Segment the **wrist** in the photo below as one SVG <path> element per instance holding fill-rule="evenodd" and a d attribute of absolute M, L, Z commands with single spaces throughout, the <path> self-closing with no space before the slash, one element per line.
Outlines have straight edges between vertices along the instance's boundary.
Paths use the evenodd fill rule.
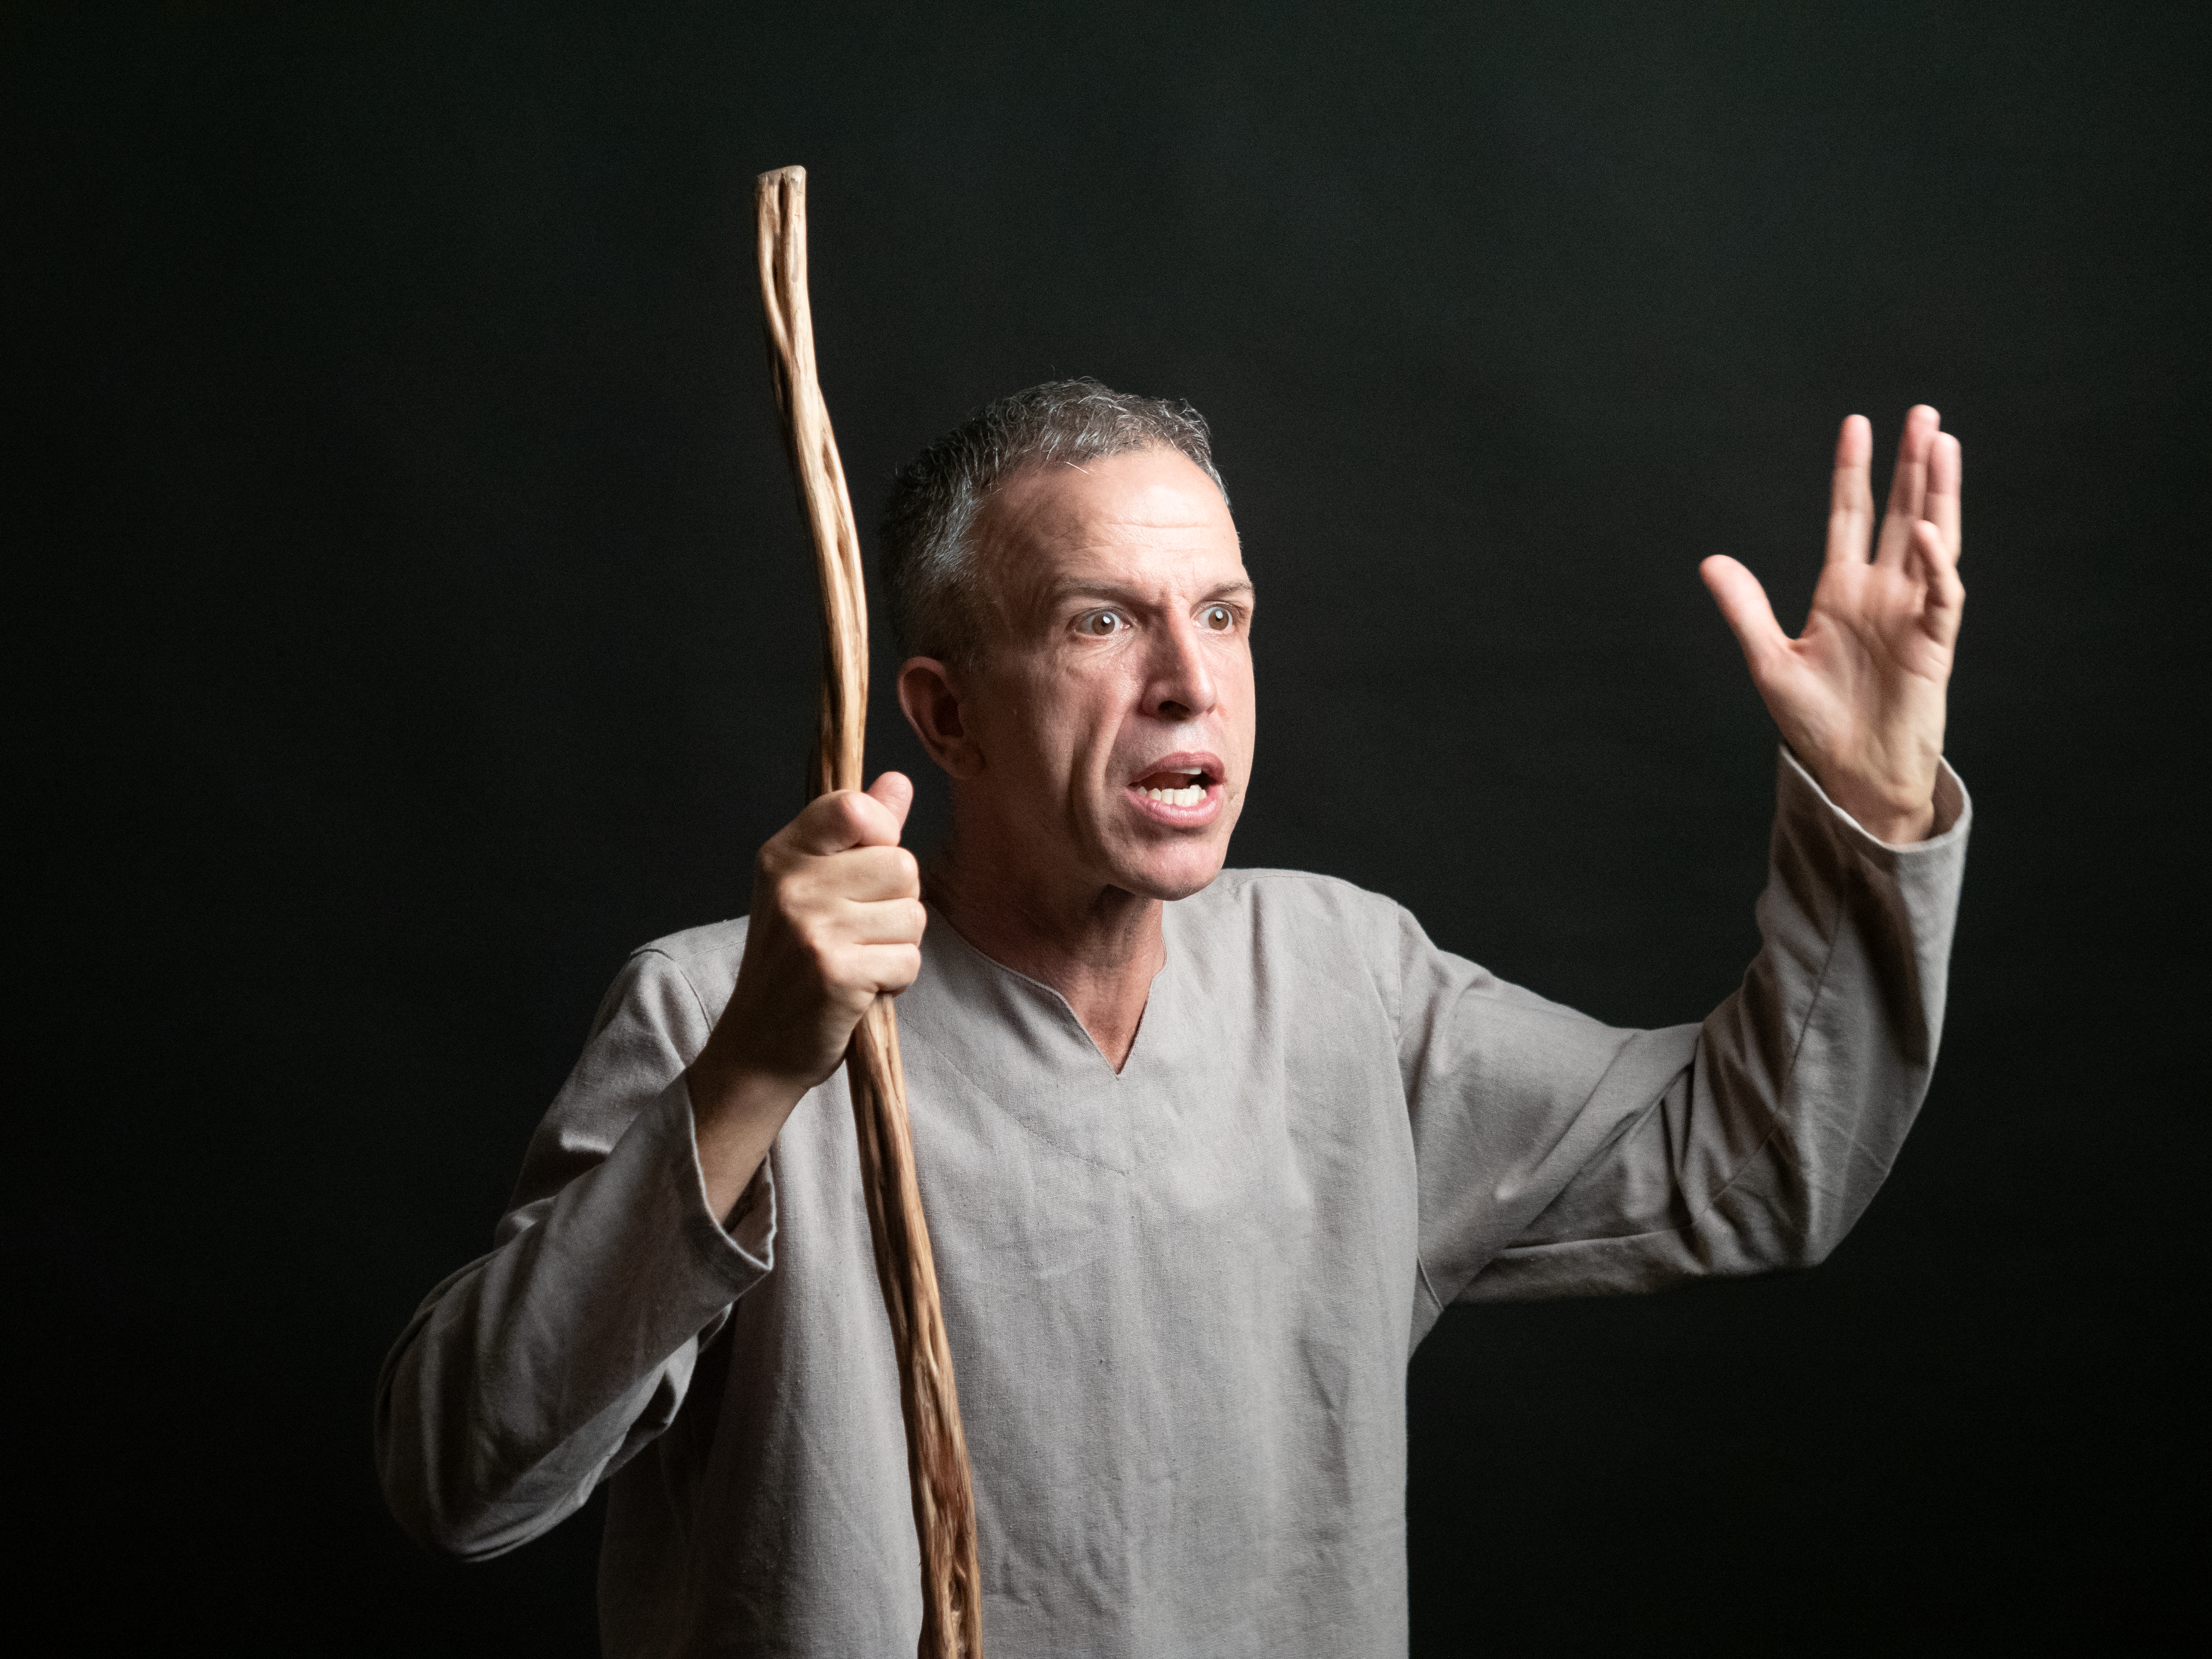
<path fill-rule="evenodd" d="M 1928 839 L 1933 829 L 1936 815 L 1932 801 L 1912 814 L 1873 815 L 1854 811 L 1850 814 L 1866 832 L 1878 841 L 1892 845 L 1911 845 Z"/>
<path fill-rule="evenodd" d="M 1892 845 L 1910 845 L 1926 839 L 1934 832 L 1937 818 L 1936 781 L 1941 767 L 1940 756 L 1935 762 L 1926 783 L 1888 784 L 1844 773 L 1832 764 L 1814 762 L 1805 746 L 1787 743 L 1789 750 L 1831 802 L 1874 839 Z"/>
<path fill-rule="evenodd" d="M 710 1211 L 719 1222 L 731 1212 L 765 1159 L 781 1128 L 809 1086 L 805 1081 L 715 1054 L 709 1047 L 685 1072 L 691 1105 L 694 1148 Z"/>
<path fill-rule="evenodd" d="M 1814 775 L 1832 802 L 1871 837 L 1889 845 L 1911 845 L 1927 838 L 1932 831 L 1936 816 L 1932 789 L 1917 801 L 1870 789 L 1833 787 Z"/>

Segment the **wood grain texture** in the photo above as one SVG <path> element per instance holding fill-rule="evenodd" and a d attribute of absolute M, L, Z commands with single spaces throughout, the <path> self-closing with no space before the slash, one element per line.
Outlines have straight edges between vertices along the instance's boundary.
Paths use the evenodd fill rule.
<path fill-rule="evenodd" d="M 981 1659 L 981 1606 L 972 1484 L 927 1229 L 917 1183 L 893 1000 L 880 996 L 856 1030 L 846 1059 L 876 1264 L 897 1356 L 921 1562 L 923 1617 L 920 1659 Z M 808 293 L 805 169 L 793 166 L 759 175 L 757 190 L 757 252 L 770 371 L 804 518 L 815 550 L 822 597 L 823 675 L 812 793 L 862 787 L 869 659 L 865 591 L 854 515 L 817 373 Z"/>

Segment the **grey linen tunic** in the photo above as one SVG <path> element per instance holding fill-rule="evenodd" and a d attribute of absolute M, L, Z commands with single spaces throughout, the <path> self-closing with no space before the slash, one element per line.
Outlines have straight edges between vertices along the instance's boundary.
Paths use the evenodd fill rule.
<path fill-rule="evenodd" d="M 1131 1054 L 1117 1077 L 1056 993 L 984 957 L 938 919 L 900 1015 L 916 1145 L 975 1478 L 991 1656 L 1390 1656 L 1406 1648 L 1404 1366 L 1447 1303 L 1644 1290 L 1681 1279 L 1815 1263 L 1846 1234 L 1884 1177 L 1924 1095 L 1936 1048 L 1969 816 L 1962 788 L 1945 769 L 1936 839 L 1900 849 L 1868 837 L 1784 752 L 1758 956 L 1739 988 L 1701 1024 L 1644 1032 L 1605 1027 L 1437 948 L 1399 905 L 1336 880 L 1290 872 L 1235 871 L 1164 911 L 1166 953 Z M 376 1407 L 379 1465 L 392 1511 L 417 1539 L 471 1559 L 498 1554 L 548 1530 L 611 1479 L 599 1590 L 610 1654 L 911 1655 L 919 1627 L 918 1568 L 894 1360 L 874 1272 L 843 1074 L 804 1097 L 740 1206 L 720 1224 L 706 1206 L 684 1074 L 733 988 L 744 921 L 692 929 L 637 951 L 610 990 L 582 1056 L 537 1133 L 495 1249 L 434 1290 L 386 1363 Z"/>

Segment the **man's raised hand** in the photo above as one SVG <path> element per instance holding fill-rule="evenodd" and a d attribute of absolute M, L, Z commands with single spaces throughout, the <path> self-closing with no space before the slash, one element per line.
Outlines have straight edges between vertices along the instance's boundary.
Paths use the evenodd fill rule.
<path fill-rule="evenodd" d="M 1825 563 L 1804 629 L 1795 640 L 1784 634 L 1759 581 L 1737 560 L 1721 555 L 1705 559 L 1699 571 L 1745 653 L 1754 682 L 1787 743 L 1834 801 L 1881 841 L 1903 844 L 1925 838 L 1935 823 L 1934 792 L 1943 743 L 1947 690 L 1965 595 L 1960 578 L 1961 455 L 1957 439 L 1941 431 L 1936 410 L 1921 404 L 1909 412 L 1878 541 L 1873 540 L 1870 426 L 1856 414 L 1844 420 L 1837 445 Z"/>
<path fill-rule="evenodd" d="M 763 847 L 758 855 L 744 957 L 732 996 L 688 1074 L 702 1172 L 713 1213 L 726 1216 L 757 1169 L 786 1117 L 805 1091 L 833 1074 L 860 1018 L 878 994 L 904 990 L 918 975 L 926 918 L 916 860 L 897 843 L 915 791 L 904 775 L 885 772 L 866 792 L 841 791 L 818 797 Z"/>

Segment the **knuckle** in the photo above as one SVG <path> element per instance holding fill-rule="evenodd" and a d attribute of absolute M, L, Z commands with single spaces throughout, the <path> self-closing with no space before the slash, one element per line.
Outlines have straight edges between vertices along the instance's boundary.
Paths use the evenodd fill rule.
<path fill-rule="evenodd" d="M 794 939 L 800 951 L 820 975 L 825 979 L 833 977 L 840 943 L 818 919 L 809 917 L 799 920 L 793 927 Z"/>
<path fill-rule="evenodd" d="M 838 890 L 843 897 L 858 902 L 865 902 L 878 896 L 877 890 L 881 884 L 877 862 L 869 849 L 855 848 L 838 855 Z"/>
<path fill-rule="evenodd" d="M 842 832 L 848 820 L 848 811 L 841 792 L 833 792 L 817 797 L 806 806 L 794 821 L 794 827 L 804 824 L 806 833 L 817 840 L 834 837 Z"/>
<path fill-rule="evenodd" d="M 786 915 L 795 919 L 809 915 L 819 908 L 817 890 L 818 883 L 804 866 L 781 873 L 775 887 L 778 907 Z"/>
<path fill-rule="evenodd" d="M 856 896 L 871 902 L 900 896 L 903 890 L 895 855 L 899 849 L 875 847 L 855 849 L 848 855 L 851 891 Z"/>

